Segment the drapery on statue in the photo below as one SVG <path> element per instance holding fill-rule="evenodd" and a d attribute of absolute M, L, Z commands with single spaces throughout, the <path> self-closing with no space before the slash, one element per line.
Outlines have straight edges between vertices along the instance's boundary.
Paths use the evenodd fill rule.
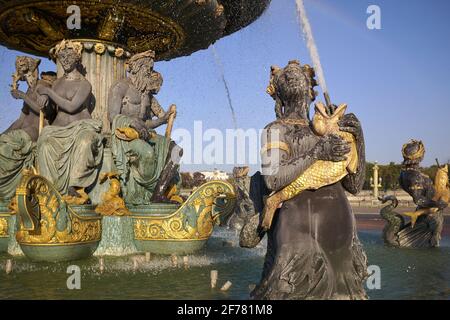
<path fill-rule="evenodd" d="M 128 62 L 128 78 L 119 81 L 112 86 L 109 93 L 109 119 L 112 124 L 112 151 L 115 164 L 120 177 L 124 198 L 127 204 L 136 205 L 148 204 L 152 202 L 163 202 L 167 201 L 166 195 L 172 185 L 178 182 L 178 163 L 183 151 L 170 140 L 171 130 L 176 113 L 176 108 L 173 104 L 165 113 L 153 95 L 158 93 L 163 82 L 162 76 L 157 72 L 153 70 L 155 54 L 152 50 L 132 56 Z M 154 129 L 167 123 L 166 137 L 155 134 Z"/>
<path fill-rule="evenodd" d="M 354 114 L 343 115 L 337 123 L 340 132 L 322 135 L 315 132 L 309 119 L 309 106 L 315 99 L 314 85 L 314 70 L 306 65 L 302 67 L 298 61 L 292 61 L 283 69 L 273 67 L 268 91 L 276 101 L 277 120 L 268 125 L 264 134 L 262 154 L 263 174 L 252 177 L 252 188 L 261 192 L 259 196 L 251 190 L 252 199 L 257 212 L 241 230 L 240 245 L 244 247 L 255 247 L 267 233 L 268 240 L 267 251 L 261 282 L 251 294 L 254 299 L 365 299 L 366 295 L 363 282 L 367 274 L 367 259 L 358 238 L 353 214 L 343 189 L 355 194 L 361 189 L 364 180 L 365 164 L 364 138 L 360 123 Z M 323 167 L 315 169 L 318 174 L 315 179 L 327 178 L 327 174 L 319 173 L 319 169 L 326 170 L 327 162 L 331 169 L 334 164 L 345 161 L 352 156 L 352 152 L 357 152 L 357 162 L 354 171 L 343 172 L 343 177 L 337 181 L 324 179 L 322 187 L 315 186 L 317 181 L 305 181 L 313 190 L 295 187 L 295 192 L 284 202 L 275 214 L 269 230 L 265 231 L 262 225 L 263 219 L 261 212 L 264 206 L 263 197 L 281 191 L 303 176 L 319 161 L 323 162 Z M 339 135 L 343 132 L 353 135 L 356 150 L 352 150 L 351 145 Z M 340 167 L 346 171 L 348 163 Z"/>
<path fill-rule="evenodd" d="M 420 164 L 424 158 L 425 150 L 423 143 L 417 140 L 412 140 L 403 146 L 402 153 L 404 158 L 403 165 L 399 180 L 401 186 L 412 198 L 417 207 L 416 212 L 407 212 L 402 214 L 411 217 L 411 223 L 406 223 L 402 215 L 394 211 L 398 204 L 398 201 L 395 196 L 388 196 L 380 199 L 383 203 L 392 202 L 380 211 L 380 215 L 386 220 L 386 225 L 383 231 L 383 237 L 386 244 L 398 247 L 435 247 L 439 246 L 443 224 L 443 211 L 448 205 L 450 198 L 450 188 L 448 178 L 448 165 L 440 166 L 439 163 L 434 183 L 428 176 L 420 172 Z"/>
<path fill-rule="evenodd" d="M 51 86 L 52 81 L 54 81 L 54 73 L 50 72 L 42 73 L 42 79 L 39 79 L 39 69 L 40 59 L 23 56 L 16 57 L 16 70 L 13 76 L 13 81 L 11 93 L 15 99 L 20 99 L 24 101 L 22 110 L 19 117 L 5 132 L 0 135 L 0 201 L 8 201 L 14 197 L 16 188 L 22 176 L 22 170 L 32 168 L 35 160 L 36 146 L 35 142 L 38 139 L 40 127 L 52 120 L 53 114 L 48 106 L 46 97 L 38 94 L 36 90 L 38 85 L 47 86 Z M 27 81 L 28 89 L 26 93 L 19 90 L 19 81 Z M 40 116 L 40 112 L 44 116 L 41 120 Z"/>
<path fill-rule="evenodd" d="M 42 95 L 47 96 L 50 102 L 55 106 L 56 116 L 51 125 L 44 128 L 38 141 L 37 150 L 37 165 L 39 174 L 51 181 L 69 204 L 86 204 L 90 202 L 88 195 L 89 189 L 95 184 L 102 161 L 103 155 L 103 138 L 101 134 L 102 125 L 100 121 L 92 119 L 88 108 L 92 94 L 92 86 L 82 73 L 81 56 L 83 48 L 82 43 L 64 40 L 55 47 L 55 55 L 57 60 L 63 68 L 64 75 L 56 80 L 51 87 L 38 85 L 37 92 Z"/>

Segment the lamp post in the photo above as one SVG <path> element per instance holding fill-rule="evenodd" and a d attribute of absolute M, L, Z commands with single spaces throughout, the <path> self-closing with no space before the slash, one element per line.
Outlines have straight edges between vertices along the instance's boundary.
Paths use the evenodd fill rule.
<path fill-rule="evenodd" d="M 379 193 L 379 188 L 383 187 L 382 186 L 382 179 L 378 174 L 379 167 L 376 161 L 375 164 L 373 168 L 373 175 L 370 179 L 370 185 L 373 189 L 373 197 L 374 195 L 375 199 L 378 199 Z"/>

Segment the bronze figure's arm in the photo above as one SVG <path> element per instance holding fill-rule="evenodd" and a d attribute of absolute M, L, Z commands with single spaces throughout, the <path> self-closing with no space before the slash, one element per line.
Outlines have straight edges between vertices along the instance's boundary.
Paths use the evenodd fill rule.
<path fill-rule="evenodd" d="M 290 156 L 292 151 L 280 146 L 290 146 L 284 140 L 276 141 L 271 141 L 271 130 L 279 130 L 279 137 L 285 136 L 284 130 L 279 127 L 269 129 L 265 138 L 263 136 L 263 144 L 271 146 L 275 145 L 278 152 L 274 153 L 270 148 L 263 147 L 262 158 L 262 165 L 265 183 L 271 191 L 278 191 L 293 182 L 296 178 L 302 174 L 314 163 L 318 160 L 331 161 L 337 162 L 345 160 L 346 156 L 350 151 L 349 144 L 337 135 L 328 135 L 323 137 L 319 137 L 313 134 L 303 136 L 298 142 L 303 146 L 306 151 L 302 155 L 295 157 Z"/>
<path fill-rule="evenodd" d="M 58 94 L 52 89 L 44 86 L 38 86 L 37 90 L 39 94 L 43 94 L 48 95 L 51 100 L 59 107 L 59 109 L 69 114 L 74 115 L 80 112 L 83 108 L 86 101 L 89 97 L 91 93 L 92 88 L 91 84 L 87 81 L 82 81 L 79 88 L 77 92 L 71 100 L 65 99 L 67 98 L 62 97 Z"/>
<path fill-rule="evenodd" d="M 343 119 L 339 122 L 340 130 L 342 131 L 351 133 L 355 138 L 357 147 L 358 161 L 357 171 L 353 174 L 349 174 L 342 180 L 342 184 L 345 189 L 352 194 L 355 195 L 360 192 L 363 186 L 365 178 L 365 166 L 366 162 L 365 151 L 365 143 L 364 136 L 361 124 L 357 117 L 352 113 L 348 113 L 350 114 L 344 115 Z"/>
<path fill-rule="evenodd" d="M 121 81 L 119 82 L 118 82 L 112 86 L 109 92 L 108 99 L 108 118 L 111 124 L 112 123 L 114 119 L 117 115 L 121 114 L 122 104 L 123 99 L 128 89 L 128 85 L 125 81 Z"/>
<path fill-rule="evenodd" d="M 149 129 L 154 129 L 158 127 L 167 123 L 168 123 L 170 117 L 174 112 L 172 108 L 171 108 L 166 112 L 162 109 L 158 101 L 153 97 L 151 97 L 151 102 L 149 102 L 149 105 L 153 114 L 157 117 L 155 120 L 151 119 L 147 119 L 145 123 L 146 123 L 146 127 Z"/>
<path fill-rule="evenodd" d="M 444 209 L 447 207 L 447 203 L 441 200 L 437 200 L 437 201 L 433 199 L 436 192 L 430 178 L 426 179 L 421 176 L 411 179 L 411 183 L 405 190 L 410 194 L 413 199 L 414 203 L 415 203 L 421 208 L 435 208 Z"/>
<path fill-rule="evenodd" d="M 25 93 L 19 90 L 13 90 L 12 89 L 11 94 L 15 99 L 19 99 L 23 100 L 26 105 L 30 107 L 35 114 L 39 114 L 39 113 L 43 107 L 45 107 L 47 101 L 46 100 L 45 96 L 38 96 L 37 99 L 32 98 L 29 93 Z"/>

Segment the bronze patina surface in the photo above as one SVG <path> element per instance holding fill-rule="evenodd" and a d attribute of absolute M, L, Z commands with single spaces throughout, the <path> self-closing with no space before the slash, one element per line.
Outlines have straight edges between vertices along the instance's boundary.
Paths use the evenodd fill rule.
<path fill-rule="evenodd" d="M 201 49 L 205 49 L 217 40 L 246 26 L 258 18 L 269 4 L 271 0 L 229 0 L 225 1 L 209 0 L 182 1 L 170 0 L 163 1 L 135 0 L 120 1 L 110 0 L 101 1 L 93 0 L 78 0 L 72 1 L 54 0 L 50 1 L 34 0 L 0 0 L 0 43 L 10 48 L 46 57 L 50 49 L 63 39 L 92 39 L 120 45 L 134 53 L 150 50 L 155 50 L 157 60 L 166 60 L 190 54 Z M 70 5 L 78 5 L 81 11 L 81 29 L 68 30 L 67 21 L 70 15 L 66 11 Z"/>

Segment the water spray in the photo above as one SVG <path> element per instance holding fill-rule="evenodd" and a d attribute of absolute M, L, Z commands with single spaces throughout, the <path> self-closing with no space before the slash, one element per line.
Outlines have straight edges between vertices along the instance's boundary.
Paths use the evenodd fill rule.
<path fill-rule="evenodd" d="M 237 120 L 236 116 L 231 97 L 231 94 L 229 88 L 228 83 L 226 80 L 223 65 L 219 55 L 218 54 L 214 46 L 215 45 L 211 45 L 216 64 L 218 66 L 220 73 L 222 82 L 223 82 L 227 96 L 229 107 L 231 111 L 232 115 L 233 123 L 236 130 L 237 128 Z"/>
<path fill-rule="evenodd" d="M 210 276 L 211 278 L 211 288 L 214 289 L 216 287 L 218 278 L 218 271 L 216 270 L 211 270 Z"/>
<path fill-rule="evenodd" d="M 232 284 L 232 282 L 228 281 L 221 287 L 223 288 L 219 289 L 224 292 L 229 290 L 231 288 Z"/>
<path fill-rule="evenodd" d="M 99 269 L 100 273 L 103 273 L 105 268 L 104 262 L 104 258 L 102 257 L 100 257 L 99 262 Z"/>
<path fill-rule="evenodd" d="M 172 254 L 171 258 L 173 268 L 174 267 L 178 267 L 178 257 L 174 254 Z"/>
<path fill-rule="evenodd" d="M 183 259 L 183 263 L 185 268 L 187 269 L 189 266 L 189 258 L 188 256 L 184 256 Z"/>
<path fill-rule="evenodd" d="M 11 259 L 8 259 L 6 262 L 5 270 L 6 274 L 10 274 L 11 273 L 13 268 L 13 264 Z"/>
<path fill-rule="evenodd" d="M 312 30 L 306 11 L 303 0 L 296 0 L 297 11 L 301 24 L 303 33 L 310 56 L 317 76 L 319 84 L 322 89 L 327 107 L 330 115 L 334 112 L 331 104 L 331 100 L 328 91 L 322 66 L 318 50 L 313 34 Z"/>

